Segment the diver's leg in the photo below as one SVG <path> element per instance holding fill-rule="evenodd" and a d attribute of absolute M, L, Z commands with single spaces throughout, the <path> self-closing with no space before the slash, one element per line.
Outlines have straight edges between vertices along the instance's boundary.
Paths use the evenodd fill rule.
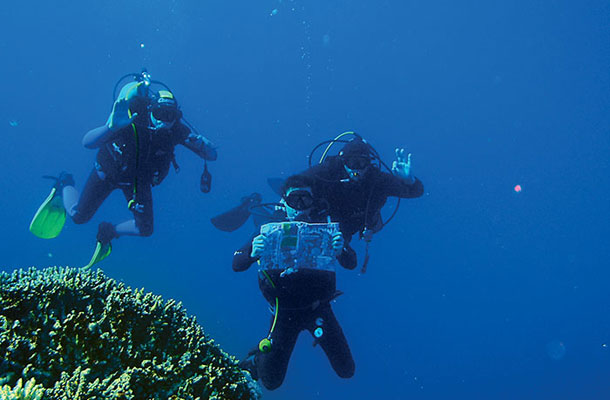
<path fill-rule="evenodd" d="M 115 226 L 117 236 L 127 235 L 134 236 L 150 236 L 153 232 L 153 203 L 151 186 L 147 184 L 139 185 L 136 197 L 136 202 L 131 209 L 135 219 L 133 219 L 126 221 Z M 123 193 L 128 201 L 132 200 L 133 196 L 133 188 L 124 188 Z"/>
<path fill-rule="evenodd" d="M 298 335 L 301 330 L 300 321 L 302 318 L 297 316 L 297 313 L 293 311 L 286 311 L 279 309 L 277 322 L 274 330 L 271 335 L 272 343 L 270 352 L 264 353 L 259 353 L 256 361 L 258 376 L 265 387 L 269 390 L 274 390 L 281 386 L 285 377 L 289 361 L 297 339 Z"/>
<path fill-rule="evenodd" d="M 349 378 L 353 376 L 355 371 L 355 364 L 349 346 L 342 330 L 333 312 L 329 303 L 322 303 L 313 315 L 312 320 L 308 326 L 308 330 L 314 335 L 315 329 L 320 325 L 323 332 L 321 337 L 316 339 L 324 351 L 337 375 L 343 378 Z M 321 323 L 321 325 L 316 324 L 316 320 Z"/>
<path fill-rule="evenodd" d="M 67 213 L 76 224 L 82 224 L 88 222 L 111 192 L 115 189 L 114 185 L 100 178 L 95 168 L 91 172 L 80 195 L 73 185 L 67 185 L 63 187 L 62 194 L 64 206 Z"/>

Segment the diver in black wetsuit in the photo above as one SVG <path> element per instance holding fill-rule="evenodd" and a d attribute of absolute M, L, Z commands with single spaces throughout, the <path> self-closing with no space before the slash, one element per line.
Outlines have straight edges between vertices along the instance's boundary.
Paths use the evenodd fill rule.
<path fill-rule="evenodd" d="M 355 365 L 348 344 L 332 310 L 330 302 L 337 297 L 335 271 L 303 268 L 290 273 L 286 270 L 268 269 L 262 265 L 259 271 L 259 287 L 265 298 L 275 310 L 275 315 L 272 319 L 270 332 L 267 338 L 262 340 L 259 347 L 249 353 L 239 366 L 250 371 L 254 379 L 260 379 L 265 387 L 270 390 L 278 388 L 284 380 L 289 360 L 299 334 L 302 330 L 308 330 L 325 352 L 335 372 L 342 378 L 348 378 L 354 375 Z M 312 180 L 304 176 L 294 176 L 287 179 L 284 186 L 282 202 L 286 209 L 287 221 L 326 222 L 325 215 L 311 193 Z M 266 236 L 258 235 L 234 254 L 233 269 L 238 272 L 247 270 L 263 253 L 266 243 Z M 342 234 L 338 231 L 331 240 L 339 262 L 344 268 L 351 269 L 356 268 L 356 256 L 353 250 L 345 247 Z"/>
<path fill-rule="evenodd" d="M 323 198 L 328 202 L 330 215 L 333 221 L 339 222 L 347 244 L 350 242 L 353 235 L 359 232 L 368 241 L 372 235 L 383 227 L 380 210 L 386 202 L 388 197 L 411 198 L 420 197 L 423 193 L 423 183 L 413 175 L 411 169 L 411 154 L 405 155 L 404 149 L 396 149 L 396 158 L 392 166 L 392 173 L 383 172 L 375 162 L 379 157 L 372 147 L 359 136 L 354 134 L 354 138 L 345 144 L 338 156 L 327 156 L 322 163 L 311 167 L 302 173 L 313 178 L 315 182 L 313 189 L 313 193 L 316 198 Z"/>
<path fill-rule="evenodd" d="M 126 84 L 121 90 L 106 124 L 90 131 L 83 137 L 83 144 L 86 148 L 98 150 L 95 164 L 81 194 L 76 189 L 72 175 L 64 172 L 57 178 L 55 196 L 62 197 L 65 211 L 76 224 L 87 223 L 111 192 L 119 188 L 124 194 L 134 218 L 115 225 L 104 221 L 99 226 L 97 236 L 98 247 L 90 264 L 99 261 L 110 252 L 110 241 L 123 235 L 150 236 L 153 232 L 153 208 L 152 187 L 160 184 L 169 172 L 171 163 L 178 170 L 174 155 L 174 147 L 180 143 L 205 160 L 210 161 L 216 160 L 218 154 L 211 142 L 201 135 L 192 132 L 183 122 L 182 113 L 174 96 L 164 84 L 163 90 L 153 91 L 150 86 L 158 81 L 151 81 L 144 71 L 137 81 Z M 52 225 L 54 220 L 38 222 L 38 226 Z M 106 254 L 96 255 L 104 245 Z M 62 227 L 52 227 L 57 235 Z M 210 178 L 206 164 L 204 175 Z M 209 191 L 209 187 L 201 186 L 203 192 Z M 50 213 L 41 213 L 43 218 Z"/>

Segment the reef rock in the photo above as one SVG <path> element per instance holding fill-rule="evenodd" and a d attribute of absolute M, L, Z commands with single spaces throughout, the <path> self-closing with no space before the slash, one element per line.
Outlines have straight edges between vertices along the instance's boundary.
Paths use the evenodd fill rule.
<path fill-rule="evenodd" d="M 261 395 L 257 385 L 238 367 L 235 359 L 224 352 L 205 333 L 194 317 L 189 317 L 181 304 L 141 290 L 134 290 L 104 275 L 101 271 L 55 267 L 42 270 L 33 268 L 0 274 L 0 399 L 133 399 L 137 400 L 258 399 Z"/>

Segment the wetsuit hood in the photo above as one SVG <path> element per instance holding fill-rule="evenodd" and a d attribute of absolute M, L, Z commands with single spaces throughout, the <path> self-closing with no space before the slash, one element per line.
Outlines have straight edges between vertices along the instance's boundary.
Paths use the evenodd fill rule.
<path fill-rule="evenodd" d="M 357 157 L 361 157 L 372 158 L 371 150 L 370 145 L 360 138 L 356 137 L 345 144 L 341 150 L 339 154 L 341 158 Z"/>

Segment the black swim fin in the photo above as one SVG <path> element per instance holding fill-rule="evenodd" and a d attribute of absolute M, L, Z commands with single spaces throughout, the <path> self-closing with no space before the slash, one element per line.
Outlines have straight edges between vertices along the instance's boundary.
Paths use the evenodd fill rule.
<path fill-rule="evenodd" d="M 217 229 L 227 232 L 231 232 L 236 230 L 242 226 L 247 221 L 250 216 L 250 207 L 257 204 L 260 204 L 262 200 L 262 196 L 258 193 L 252 193 L 252 194 L 241 199 L 241 203 L 237 206 L 210 219 L 212 223 Z"/>

